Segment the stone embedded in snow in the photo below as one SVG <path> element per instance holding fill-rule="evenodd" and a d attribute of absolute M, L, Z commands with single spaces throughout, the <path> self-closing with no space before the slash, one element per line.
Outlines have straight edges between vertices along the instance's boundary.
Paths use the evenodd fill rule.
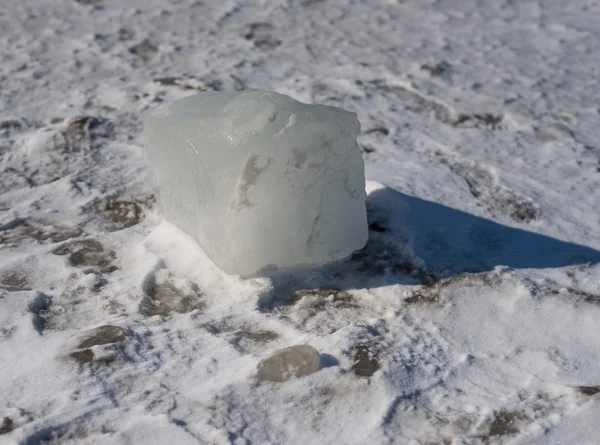
<path fill-rule="evenodd" d="M 356 140 L 360 125 L 355 114 L 335 107 L 305 104 L 283 95 L 267 91 L 205 92 L 156 107 L 144 113 L 145 156 L 161 212 L 166 219 L 197 240 L 207 255 L 221 268 L 229 273 L 251 275 L 262 270 L 317 265 L 344 258 L 365 245 L 368 235 L 365 204 L 364 164 Z"/>
<path fill-rule="evenodd" d="M 81 364 L 96 362 L 110 363 L 116 358 L 115 354 L 110 351 L 93 350 L 94 348 L 107 345 L 111 345 L 117 343 L 123 343 L 126 336 L 126 331 L 122 328 L 110 325 L 103 325 L 87 332 L 76 348 L 69 356 Z"/>
<path fill-rule="evenodd" d="M 126 334 L 124 329 L 118 326 L 104 325 L 93 329 L 86 334 L 86 338 L 77 346 L 77 349 L 89 348 L 93 346 L 117 343 L 122 343 L 125 339 Z"/>
<path fill-rule="evenodd" d="M 258 379 L 267 381 L 282 382 L 294 377 L 302 377 L 314 373 L 319 369 L 320 361 L 320 355 L 314 348 L 308 345 L 296 345 L 281 350 L 269 357 L 261 361 L 258 365 Z"/>

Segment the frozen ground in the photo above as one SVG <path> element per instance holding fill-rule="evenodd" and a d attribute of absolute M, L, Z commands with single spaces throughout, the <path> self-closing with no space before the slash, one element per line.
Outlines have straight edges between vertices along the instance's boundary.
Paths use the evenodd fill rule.
<path fill-rule="evenodd" d="M 0 443 L 168 444 L 559 444 L 598 445 L 600 434 L 600 87 L 600 4 L 596 1 L 430 0 L 381 1 L 295 0 L 266 2 L 119 0 L 3 0 L 0 15 Z M 386 186 L 369 184 L 370 239 L 367 247 L 348 260 L 317 269 L 246 281 L 220 273 L 184 234 L 160 222 L 141 157 L 141 111 L 152 105 L 203 90 L 233 90 L 248 88 L 270 88 L 304 101 L 341 106 L 359 114 L 368 177 Z M 321 352 L 322 368 L 312 375 L 284 383 L 257 382 L 256 363 L 280 348 L 305 342 Z"/>

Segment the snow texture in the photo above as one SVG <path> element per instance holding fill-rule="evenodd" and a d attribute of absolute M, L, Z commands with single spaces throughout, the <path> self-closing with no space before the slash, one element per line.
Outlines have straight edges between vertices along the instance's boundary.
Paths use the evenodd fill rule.
<path fill-rule="evenodd" d="M 0 13 L 0 444 L 153 444 L 597 445 L 600 434 L 600 142 L 600 25 L 600 3 L 593 0 L 201 0 L 5 0 Z M 272 89 L 304 102 L 336 106 L 357 113 L 362 129 L 357 139 L 365 161 L 369 238 L 365 247 L 344 260 L 305 270 L 282 270 L 254 280 L 223 274 L 191 238 L 161 219 L 143 158 L 143 111 L 201 91 Z M 279 383 L 258 380 L 258 363 L 292 345 L 311 345 L 321 355 L 318 372 Z"/>
<path fill-rule="evenodd" d="M 223 271 L 246 276 L 269 269 L 314 266 L 344 258 L 365 245 L 368 235 L 365 202 L 364 162 L 355 139 L 361 129 L 355 114 L 334 107 L 303 104 L 287 96 L 268 91 L 204 92 L 153 108 L 145 113 L 145 155 L 161 212 L 168 220 L 195 238 L 206 253 Z"/>

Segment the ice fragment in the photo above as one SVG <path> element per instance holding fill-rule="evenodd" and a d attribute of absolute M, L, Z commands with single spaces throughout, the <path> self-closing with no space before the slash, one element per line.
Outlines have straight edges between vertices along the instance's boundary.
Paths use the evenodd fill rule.
<path fill-rule="evenodd" d="M 360 125 L 355 114 L 335 107 L 304 104 L 284 95 L 267 91 L 246 91 L 242 92 L 205 92 L 155 107 L 144 114 L 145 156 L 162 216 L 198 241 L 205 252 L 219 267 L 229 273 L 251 275 L 265 269 L 318 265 L 345 257 L 365 245 L 368 234 L 365 204 L 364 164 L 356 140 Z"/>

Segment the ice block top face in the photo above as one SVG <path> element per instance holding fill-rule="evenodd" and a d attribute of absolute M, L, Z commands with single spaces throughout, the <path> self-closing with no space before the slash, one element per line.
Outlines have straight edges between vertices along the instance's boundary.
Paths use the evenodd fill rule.
<path fill-rule="evenodd" d="M 355 114 L 335 107 L 304 104 L 284 95 L 268 91 L 246 91 L 242 92 L 204 92 L 156 107 L 144 113 L 145 148 L 144 153 L 161 212 L 166 219 L 196 239 L 208 256 L 226 272 L 249 276 L 265 269 L 317 265 L 342 258 L 365 245 L 368 233 L 366 220 L 364 166 L 356 140 L 360 126 Z"/>

